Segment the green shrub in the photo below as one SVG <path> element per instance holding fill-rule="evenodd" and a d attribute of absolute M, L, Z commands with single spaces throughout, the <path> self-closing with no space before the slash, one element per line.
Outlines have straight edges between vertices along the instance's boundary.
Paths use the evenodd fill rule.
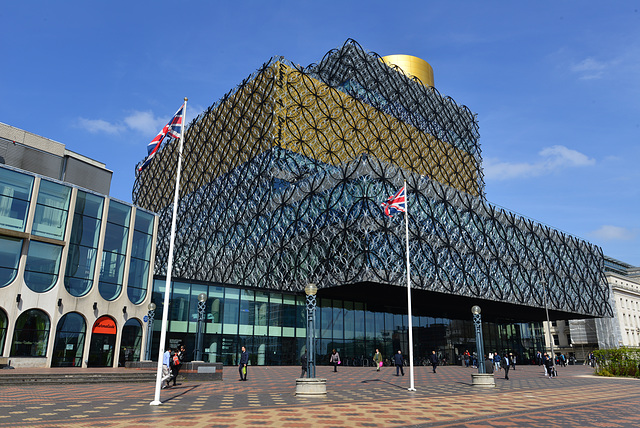
<path fill-rule="evenodd" d="M 634 348 L 621 347 L 614 349 L 604 349 L 593 351 L 597 364 L 595 374 L 603 376 L 613 376 L 640 377 L 640 349 Z"/>

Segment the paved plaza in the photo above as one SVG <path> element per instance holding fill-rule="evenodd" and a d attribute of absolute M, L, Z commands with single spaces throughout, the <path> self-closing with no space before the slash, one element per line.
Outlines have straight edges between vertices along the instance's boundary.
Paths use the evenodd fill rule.
<path fill-rule="evenodd" d="M 480 388 L 471 386 L 471 374 L 474 369 L 457 366 L 439 367 L 435 375 L 429 367 L 415 367 L 415 392 L 408 392 L 409 376 L 407 367 L 404 376 L 395 377 L 395 368 L 385 367 L 378 373 L 375 368 L 339 367 L 336 374 L 327 366 L 318 366 L 318 377 L 326 378 L 328 394 L 324 398 L 294 396 L 296 378 L 300 373 L 299 367 L 250 367 L 247 382 L 239 382 L 237 368 L 225 366 L 223 382 L 187 382 L 161 392 L 162 406 L 152 406 L 155 383 L 54 385 L 36 384 L 9 385 L 4 382 L 0 390 L 0 427 L 224 427 L 247 426 L 288 427 L 492 427 L 640 427 L 640 381 L 633 379 L 605 378 L 592 376 L 592 369 L 581 365 L 559 368 L 559 377 L 549 380 L 543 376 L 541 366 L 520 366 L 510 372 L 510 380 L 505 380 L 502 372 L 496 373 L 496 388 Z"/>

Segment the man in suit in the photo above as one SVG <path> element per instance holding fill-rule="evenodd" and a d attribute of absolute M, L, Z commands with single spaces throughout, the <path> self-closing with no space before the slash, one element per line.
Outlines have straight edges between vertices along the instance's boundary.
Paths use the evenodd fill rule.
<path fill-rule="evenodd" d="M 248 354 L 244 345 L 241 349 L 242 351 L 239 366 L 240 381 L 245 381 L 247 380 L 247 376 Z"/>

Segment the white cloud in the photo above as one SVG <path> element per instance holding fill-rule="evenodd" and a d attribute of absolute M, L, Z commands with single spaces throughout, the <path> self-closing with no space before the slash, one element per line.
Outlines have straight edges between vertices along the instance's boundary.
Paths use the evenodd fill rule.
<path fill-rule="evenodd" d="M 99 119 L 87 119 L 80 117 L 77 122 L 77 126 L 86 130 L 91 133 L 98 133 L 117 134 L 121 131 L 120 126 L 112 124 L 106 121 Z"/>
<path fill-rule="evenodd" d="M 530 163 L 513 163 L 501 161 L 494 159 L 485 159 L 483 166 L 485 179 L 494 180 L 504 180 L 516 178 L 525 178 L 539 176 L 566 168 L 590 166 L 595 164 L 595 160 L 579 152 L 560 145 L 557 145 L 545 148 L 539 152 L 540 160 Z"/>
<path fill-rule="evenodd" d="M 158 132 L 164 125 L 163 120 L 155 117 L 152 112 L 148 111 L 144 112 L 139 111 L 135 111 L 130 115 L 124 118 L 124 123 L 132 130 L 151 135 Z"/>
<path fill-rule="evenodd" d="M 571 66 L 571 71 L 578 74 L 580 79 L 585 80 L 598 79 L 604 76 L 605 72 L 611 65 L 610 63 L 602 62 L 589 57 Z"/>
<path fill-rule="evenodd" d="M 151 111 L 134 111 L 124 118 L 122 122 L 118 123 L 113 123 L 100 119 L 88 119 L 80 117 L 77 121 L 77 126 L 86 130 L 91 133 L 118 134 L 133 131 L 153 137 L 159 132 L 169 119 L 169 117 L 161 118 L 155 117 Z"/>
<path fill-rule="evenodd" d="M 621 227 L 609 225 L 604 225 L 596 230 L 590 233 L 590 235 L 598 239 L 605 241 L 620 241 L 618 240 L 626 241 L 635 239 L 635 238 L 639 231 Z"/>

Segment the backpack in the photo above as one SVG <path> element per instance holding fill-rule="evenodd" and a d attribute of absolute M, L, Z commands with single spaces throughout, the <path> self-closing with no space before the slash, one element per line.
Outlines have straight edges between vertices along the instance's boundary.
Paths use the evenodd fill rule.
<path fill-rule="evenodd" d="M 177 354 L 172 357 L 173 358 L 172 362 L 173 360 L 173 365 L 176 366 L 180 365 L 181 363 L 179 358 Z"/>

